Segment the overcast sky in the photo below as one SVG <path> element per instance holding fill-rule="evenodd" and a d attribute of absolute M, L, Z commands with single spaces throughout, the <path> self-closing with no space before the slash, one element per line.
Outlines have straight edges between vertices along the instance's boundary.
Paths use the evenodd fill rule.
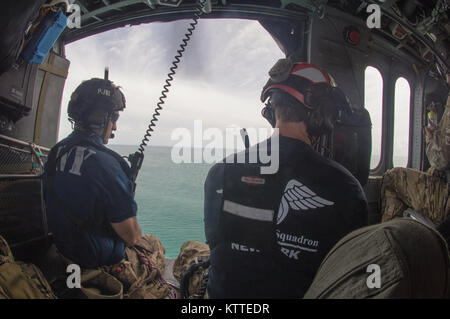
<path fill-rule="evenodd" d="M 171 140 L 172 131 L 177 128 L 186 128 L 193 131 L 194 120 L 203 120 L 203 131 L 209 127 L 220 128 L 225 134 L 225 129 L 232 126 L 270 129 L 270 125 L 259 115 L 263 106 L 259 99 L 261 89 L 268 78 L 267 72 L 278 59 L 285 57 L 269 34 L 256 21 L 236 20 L 205 20 L 200 21 L 181 62 L 157 124 L 154 135 L 149 145 L 174 145 L 180 140 Z M 127 101 L 127 106 L 119 119 L 116 137 L 110 144 L 129 144 L 136 145 L 140 143 L 156 106 L 168 72 L 189 21 L 184 20 L 170 23 L 156 23 L 116 29 L 66 45 L 66 56 L 71 62 L 69 73 L 63 96 L 59 139 L 63 138 L 71 132 L 70 124 L 67 120 L 67 104 L 74 89 L 84 80 L 94 77 L 103 77 L 105 65 L 110 68 L 110 79 L 122 87 Z"/>

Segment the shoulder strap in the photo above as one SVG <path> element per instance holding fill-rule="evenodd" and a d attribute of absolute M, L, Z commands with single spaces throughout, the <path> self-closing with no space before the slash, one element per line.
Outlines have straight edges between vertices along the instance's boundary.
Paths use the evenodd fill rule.
<path fill-rule="evenodd" d="M 101 227 L 94 225 L 88 221 L 79 218 L 80 214 L 75 211 L 61 199 L 54 189 L 54 179 L 56 172 L 56 164 L 58 159 L 59 159 L 71 149 L 76 146 L 91 146 L 102 151 L 106 150 L 117 159 L 118 156 L 123 161 L 118 161 L 124 169 L 123 160 L 118 153 L 116 153 L 91 141 L 84 139 L 75 139 L 67 143 L 61 142 L 55 145 L 49 154 L 47 164 L 47 179 L 46 188 L 47 194 L 51 195 L 63 209 L 62 210 L 65 215 L 70 221 L 81 229 L 85 230 L 90 233 L 105 237 L 110 237 L 115 236 L 115 232 L 110 225 L 106 225 L 106 227 Z M 57 155 L 58 147 L 64 144 L 65 145 L 64 149 Z M 129 170 L 124 170 L 128 177 Z"/>

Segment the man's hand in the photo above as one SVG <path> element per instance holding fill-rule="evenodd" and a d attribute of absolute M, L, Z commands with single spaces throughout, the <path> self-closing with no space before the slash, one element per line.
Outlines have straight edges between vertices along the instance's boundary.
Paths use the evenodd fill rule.
<path fill-rule="evenodd" d="M 136 217 L 132 217 L 127 219 L 122 222 L 118 223 L 111 223 L 112 226 L 116 233 L 120 236 L 127 246 L 131 247 L 135 245 L 142 236 L 141 229 Z"/>

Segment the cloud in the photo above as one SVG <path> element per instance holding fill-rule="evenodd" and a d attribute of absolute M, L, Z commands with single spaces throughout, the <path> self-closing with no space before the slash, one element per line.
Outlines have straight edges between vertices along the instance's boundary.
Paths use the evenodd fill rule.
<path fill-rule="evenodd" d="M 259 100 L 260 91 L 267 79 L 267 71 L 283 54 L 268 33 L 256 21 L 236 20 L 205 20 L 200 21 L 180 64 L 154 132 L 150 145 L 172 145 L 176 142 L 170 140 L 171 132 L 180 127 L 191 129 L 195 120 L 202 120 L 204 127 L 216 127 L 224 130 L 228 126 L 233 124 L 242 127 L 269 127 L 268 123 L 261 117 L 260 112 L 263 106 Z M 110 66 L 110 79 L 121 86 L 127 100 L 127 107 L 120 117 L 116 138 L 110 143 L 137 145 L 141 141 L 153 114 L 174 56 L 188 25 L 188 19 L 169 23 L 156 23 L 116 29 L 69 44 L 66 48 L 66 54 L 71 63 L 63 97 L 60 130 L 60 140 L 71 131 L 67 118 L 66 108 L 72 91 L 84 80 L 94 77 L 103 77 L 104 67 Z"/>

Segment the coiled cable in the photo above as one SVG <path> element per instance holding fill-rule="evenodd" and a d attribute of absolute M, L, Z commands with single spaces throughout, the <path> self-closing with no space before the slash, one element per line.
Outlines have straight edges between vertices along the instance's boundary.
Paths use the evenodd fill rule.
<path fill-rule="evenodd" d="M 143 153 L 149 139 L 152 135 L 153 129 L 156 125 L 155 122 L 157 122 L 161 111 L 167 97 L 171 83 L 176 72 L 176 70 L 186 48 L 187 44 L 191 38 L 196 27 L 199 19 L 203 12 L 202 8 L 203 8 L 207 0 L 197 0 L 197 6 L 195 14 L 194 12 L 194 17 L 187 30 L 181 43 L 173 62 L 169 72 L 165 81 L 166 84 L 163 87 L 159 101 L 147 129 L 143 139 L 139 147 L 139 152 Z"/>
<path fill-rule="evenodd" d="M 137 152 L 131 154 L 127 157 L 131 167 L 131 179 L 133 183 L 133 190 L 135 192 L 137 175 L 142 165 L 144 155 L 144 151 L 154 130 L 155 126 L 168 94 L 170 88 L 172 84 L 172 81 L 187 45 L 190 40 L 197 25 L 199 17 L 207 10 L 206 5 L 209 0 L 198 0 L 196 3 L 196 10 L 192 21 L 190 24 L 178 49 L 168 73 L 159 100 L 152 116 L 152 118 L 139 147 Z"/>

